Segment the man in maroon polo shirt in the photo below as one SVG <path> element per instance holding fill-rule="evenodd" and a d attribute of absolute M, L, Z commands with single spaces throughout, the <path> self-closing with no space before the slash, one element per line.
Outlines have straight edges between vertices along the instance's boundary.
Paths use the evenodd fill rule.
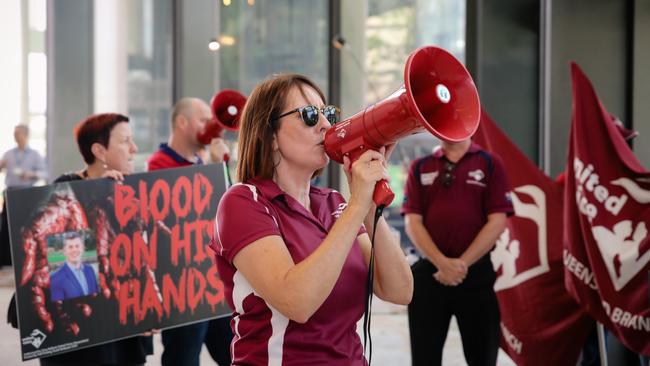
<path fill-rule="evenodd" d="M 497 157 L 488 153 L 469 139 L 458 143 L 443 142 L 431 155 L 415 160 L 411 165 L 406 186 L 402 213 L 405 217 L 407 235 L 419 250 L 423 258 L 413 265 L 414 287 L 413 299 L 408 308 L 412 358 L 413 365 L 441 365 L 442 352 L 452 314 L 456 317 L 461 335 L 466 362 L 471 365 L 495 365 L 499 346 L 499 309 L 493 286 L 495 279 L 495 273 L 488 254 L 506 225 L 506 218 L 514 212 L 510 197 L 510 187 L 501 162 Z"/>
<path fill-rule="evenodd" d="M 167 143 L 162 143 L 159 149 L 147 160 L 147 170 L 151 171 L 161 169 L 172 168 L 204 163 L 198 153 L 205 147 L 199 142 L 197 137 L 198 133 L 203 131 L 207 123 L 211 121 L 212 115 L 209 106 L 203 100 L 196 98 L 182 98 L 173 106 L 171 126 L 172 132 Z M 229 347 L 232 334 L 229 323 L 231 317 L 224 317 L 214 320 L 196 323 L 163 331 L 162 336 L 164 349 L 161 361 L 162 365 L 199 365 L 199 356 L 204 342 L 212 358 L 220 365 L 230 365 Z M 216 138 L 211 143 L 209 151 L 212 162 L 220 163 L 229 151 L 222 138 Z"/>
<path fill-rule="evenodd" d="M 194 164 L 204 164 L 199 154 L 204 147 L 198 140 L 197 134 L 205 129 L 206 125 L 212 118 L 210 108 L 203 100 L 196 98 L 182 98 L 174 106 L 172 112 L 171 134 L 167 143 L 161 143 L 159 149 L 147 160 L 147 170 L 151 171 L 161 169 L 186 166 Z M 225 154 L 229 154 L 229 149 L 222 138 L 215 138 L 211 143 L 209 150 L 212 163 L 221 163 Z"/>

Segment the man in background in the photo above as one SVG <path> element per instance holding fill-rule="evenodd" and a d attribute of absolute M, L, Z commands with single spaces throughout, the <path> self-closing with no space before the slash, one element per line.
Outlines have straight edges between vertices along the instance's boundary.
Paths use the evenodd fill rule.
<path fill-rule="evenodd" d="M 0 160 L 0 172 L 4 170 L 6 174 L 5 181 L 6 189 L 26 187 L 31 187 L 39 180 L 47 178 L 44 159 L 38 152 L 28 146 L 29 134 L 29 129 L 27 125 L 19 124 L 14 129 L 14 139 L 17 146 L 7 151 Z M 4 265 L 11 265 L 11 261 L 9 237 L 9 231 L 7 222 L 6 203 L 6 195 L 3 200 L 0 227 L 0 267 Z"/>
<path fill-rule="evenodd" d="M 147 171 L 186 166 L 205 163 L 201 156 L 205 157 L 203 144 L 199 142 L 197 135 L 204 130 L 206 125 L 213 119 L 210 108 L 203 100 L 196 98 L 183 98 L 174 105 L 172 112 L 171 134 L 167 143 L 161 143 L 159 149 L 147 161 Z M 219 163 L 223 162 L 224 155 L 229 154 L 229 149 L 222 138 L 214 138 L 208 149 L 210 159 L 212 163 Z"/>
<path fill-rule="evenodd" d="M 182 98 L 174 106 L 172 111 L 171 134 L 167 143 L 162 143 L 158 151 L 153 154 L 147 161 L 147 171 L 187 166 L 204 163 L 200 155 L 204 147 L 199 141 L 197 135 L 204 130 L 206 126 L 212 119 L 212 113 L 207 103 L 197 98 Z M 221 366 L 230 365 L 230 342 L 232 338 L 232 332 L 230 328 L 230 316 L 208 321 L 196 323 L 163 331 L 162 338 L 164 349 L 161 361 L 162 365 L 176 365 L 199 366 L 199 357 L 204 342 L 212 358 Z M 210 158 L 213 163 L 219 163 L 223 162 L 224 155 L 230 152 L 222 138 L 214 138 L 208 149 Z"/>
<path fill-rule="evenodd" d="M 25 125 L 17 125 L 14 130 L 14 139 L 17 146 L 9 150 L 5 153 L 0 161 L 0 170 L 6 170 L 6 174 L 5 183 L 6 187 L 29 187 L 41 179 L 47 179 L 44 158 L 36 151 L 28 146 L 29 134 L 29 128 Z"/>
<path fill-rule="evenodd" d="M 413 264 L 414 290 L 412 301 L 408 307 L 412 360 L 414 366 L 440 365 L 451 317 L 455 316 L 460 331 L 465 359 L 469 365 L 496 365 L 500 336 L 500 316 L 496 295 L 493 288 L 496 276 L 489 253 L 506 226 L 506 218 L 515 212 L 509 196 L 511 189 L 503 166 L 498 157 L 486 152 L 478 145 L 468 139 L 460 142 L 441 142 L 441 147 L 429 155 L 413 161 L 408 176 L 402 209 L 405 220 L 406 233 L 422 255 L 422 259 Z"/>

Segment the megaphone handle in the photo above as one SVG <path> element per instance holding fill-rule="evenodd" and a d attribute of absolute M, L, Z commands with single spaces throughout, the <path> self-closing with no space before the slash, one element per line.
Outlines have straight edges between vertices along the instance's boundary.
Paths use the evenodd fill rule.
<path fill-rule="evenodd" d="M 373 200 L 378 207 L 381 206 L 386 207 L 390 205 L 393 200 L 395 195 L 391 189 L 387 181 L 383 179 L 376 183 L 373 195 Z"/>

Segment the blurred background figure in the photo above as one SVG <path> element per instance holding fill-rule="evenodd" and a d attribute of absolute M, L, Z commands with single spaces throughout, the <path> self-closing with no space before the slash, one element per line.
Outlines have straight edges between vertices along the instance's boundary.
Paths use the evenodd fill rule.
<path fill-rule="evenodd" d="M 204 130 L 206 126 L 212 119 L 212 113 L 207 103 L 198 98 L 185 97 L 179 100 L 174 106 L 172 112 L 171 133 L 167 143 L 161 143 L 158 150 L 147 161 L 147 170 L 151 171 L 161 169 L 179 167 L 205 163 L 205 158 L 209 157 L 212 163 L 221 163 L 225 154 L 229 154 L 229 150 L 222 138 L 214 138 L 207 149 L 198 139 L 197 135 Z"/>
<path fill-rule="evenodd" d="M 36 151 L 28 146 L 29 138 L 29 127 L 26 125 L 17 125 L 14 129 L 14 139 L 17 146 L 9 150 L 5 153 L 0 161 L 0 170 L 6 169 L 5 184 L 7 188 L 14 187 L 28 187 L 34 185 L 38 180 L 47 178 L 44 158 Z"/>
<path fill-rule="evenodd" d="M 38 152 L 28 146 L 29 138 L 29 126 L 20 124 L 14 128 L 14 139 L 17 146 L 5 152 L 0 161 L 0 171 L 6 170 L 5 185 L 7 189 L 32 186 L 39 180 L 45 180 L 47 176 L 44 159 Z M 0 227 L 0 267 L 4 265 L 11 265 L 11 258 L 9 236 L 6 209 L 6 201 L 3 198 Z"/>
<path fill-rule="evenodd" d="M 147 161 L 147 171 L 181 167 L 204 163 L 208 156 L 213 163 L 219 163 L 223 162 L 224 155 L 230 152 L 222 138 L 215 138 L 207 148 L 198 140 L 198 136 L 212 119 L 212 113 L 207 103 L 198 98 L 185 97 L 179 100 L 172 109 L 171 134 L 167 143 L 161 143 L 159 149 Z M 162 340 L 164 348 L 161 361 L 162 365 L 175 365 L 198 366 L 202 347 L 204 343 L 213 359 L 221 366 L 230 365 L 230 342 L 232 338 L 232 333 L 230 329 L 230 316 L 192 324 L 162 331 Z"/>

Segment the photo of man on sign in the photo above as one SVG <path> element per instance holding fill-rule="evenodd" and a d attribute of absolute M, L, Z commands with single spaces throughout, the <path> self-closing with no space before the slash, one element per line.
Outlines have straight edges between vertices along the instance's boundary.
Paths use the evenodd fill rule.
<path fill-rule="evenodd" d="M 62 243 L 62 251 L 48 254 L 48 261 L 50 265 L 50 277 L 51 301 L 59 301 L 89 295 L 94 295 L 98 292 L 98 288 L 96 272 L 93 266 L 84 261 L 86 256 L 85 237 L 81 232 L 73 231 L 58 235 L 59 239 L 54 242 L 57 244 Z M 56 267 L 54 262 L 58 255 L 59 259 L 62 252 L 64 260 L 60 266 Z"/>

